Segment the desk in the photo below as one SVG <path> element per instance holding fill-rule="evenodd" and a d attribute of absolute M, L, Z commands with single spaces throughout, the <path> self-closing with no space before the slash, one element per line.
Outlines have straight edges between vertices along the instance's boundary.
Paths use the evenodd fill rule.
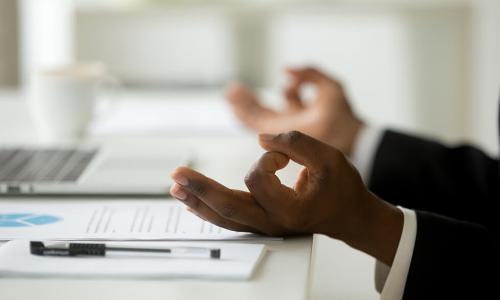
<path fill-rule="evenodd" d="M 352 249 L 340 242 L 320 236 L 288 239 L 283 242 L 269 242 L 269 251 L 252 279 L 244 282 L 167 280 L 90 280 L 58 279 L 0 279 L 0 298 L 5 299 L 127 299 L 303 299 L 309 295 L 311 299 L 377 299 L 373 281 L 373 272 L 374 261 L 368 256 Z M 154 149 L 159 152 L 182 148 L 193 150 L 197 158 L 195 168 L 233 188 L 244 188 L 243 177 L 251 163 L 262 153 L 253 136 L 242 136 L 194 136 L 182 137 L 160 136 L 111 137 L 90 139 L 92 143 L 104 142 L 107 147 L 134 147 L 139 151 L 143 149 Z M 25 103 L 15 91 L 10 92 L 0 91 L 0 144 L 8 144 L 33 143 L 35 136 Z M 221 155 L 219 149 L 229 148 L 237 150 L 229 157 Z M 284 173 L 284 181 L 289 182 L 294 179 Z"/>

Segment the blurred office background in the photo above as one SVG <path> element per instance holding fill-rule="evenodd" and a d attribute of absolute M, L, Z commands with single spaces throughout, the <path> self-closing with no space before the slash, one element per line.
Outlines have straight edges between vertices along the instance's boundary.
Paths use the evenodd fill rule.
<path fill-rule="evenodd" d="M 228 81 L 238 79 L 276 95 L 284 81 L 282 70 L 285 66 L 315 65 L 343 80 L 356 108 L 366 119 L 375 124 L 394 126 L 441 138 L 450 142 L 468 140 L 478 144 L 495 156 L 498 148 L 496 117 L 500 84 L 500 1 L 496 0 L 283 0 L 252 1 L 238 0 L 203 1 L 199 0 L 0 0 L 0 89 L 22 89 L 29 85 L 33 72 L 38 69 L 76 61 L 102 61 L 131 90 L 163 90 L 206 91 L 221 90 Z M 317 247 L 316 270 L 312 288 L 314 298 L 328 298 L 328 288 L 354 290 L 349 287 L 335 286 L 335 277 L 344 275 L 335 273 L 335 262 L 326 258 L 332 256 L 332 249 L 323 241 L 323 247 Z M 373 281 L 373 274 L 365 274 L 367 282 Z"/>
<path fill-rule="evenodd" d="M 224 0 L 213 1 L 191 0 L 73 0 L 0 0 L 0 84 L 9 86 L 29 84 L 30 75 L 36 68 L 80 60 L 105 62 L 126 86 L 185 89 L 221 87 L 231 79 L 242 80 L 256 87 L 275 90 L 283 83 L 282 69 L 286 66 L 313 64 L 343 80 L 356 107 L 369 120 L 378 124 L 388 124 L 443 138 L 449 141 L 467 139 L 477 143 L 494 153 L 497 148 L 495 117 L 500 81 L 500 2 L 493 0 L 448 0 L 444 1 L 376 0 L 346 0 L 326 1 L 284 0 L 262 1 Z"/>

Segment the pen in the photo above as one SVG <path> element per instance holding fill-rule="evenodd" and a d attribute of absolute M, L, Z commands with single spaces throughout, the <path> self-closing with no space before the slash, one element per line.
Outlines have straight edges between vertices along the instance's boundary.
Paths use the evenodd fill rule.
<path fill-rule="evenodd" d="M 110 247 L 103 243 L 67 243 L 61 246 L 46 246 L 42 241 L 30 241 L 30 251 L 32 255 L 51 256 L 105 256 L 108 251 L 125 252 L 137 252 L 154 253 L 185 254 L 204 255 L 208 258 L 215 259 L 220 259 L 221 255 L 221 248 L 195 247 L 181 247 L 159 248 L 141 248 L 119 247 Z"/>

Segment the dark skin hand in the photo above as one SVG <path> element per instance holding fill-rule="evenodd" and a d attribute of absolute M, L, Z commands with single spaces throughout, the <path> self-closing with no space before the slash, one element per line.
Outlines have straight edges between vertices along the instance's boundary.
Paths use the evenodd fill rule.
<path fill-rule="evenodd" d="M 403 223 L 403 215 L 399 209 L 375 196 L 366 188 L 359 174 L 341 151 L 311 137 L 296 131 L 275 135 L 264 134 L 259 136 L 260 145 L 267 151 L 251 169 L 245 179 L 249 192 L 230 189 L 211 179 L 191 169 L 184 167 L 177 168 L 171 175 L 175 183 L 171 189 L 171 194 L 188 206 L 190 211 L 202 218 L 217 225 L 231 230 L 257 233 L 274 236 L 320 233 L 341 240 L 353 247 L 366 253 L 391 266 L 400 239 Z M 291 159 L 304 167 L 293 189 L 283 185 L 275 173 L 286 166 Z"/>

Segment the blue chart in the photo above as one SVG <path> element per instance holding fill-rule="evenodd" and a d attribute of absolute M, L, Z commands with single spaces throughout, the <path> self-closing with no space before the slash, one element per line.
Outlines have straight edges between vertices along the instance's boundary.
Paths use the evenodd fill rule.
<path fill-rule="evenodd" d="M 29 213 L 19 213 L 15 214 L 0 214 L 0 227 L 28 227 L 33 226 L 44 225 L 54 223 L 62 220 L 62 218 L 50 215 L 35 214 Z"/>

